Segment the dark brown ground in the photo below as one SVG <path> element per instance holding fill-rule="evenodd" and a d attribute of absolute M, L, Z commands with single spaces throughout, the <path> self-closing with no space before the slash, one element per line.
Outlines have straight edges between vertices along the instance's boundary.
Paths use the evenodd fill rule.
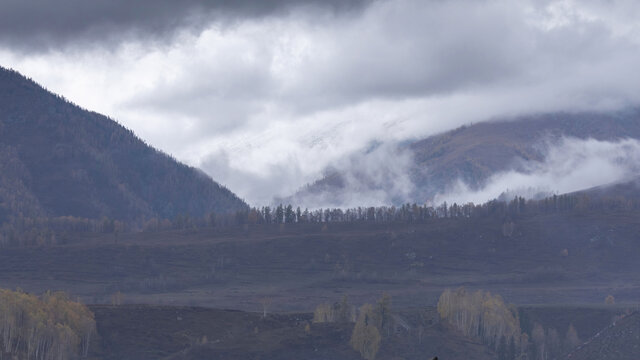
<path fill-rule="evenodd" d="M 636 360 L 640 358 L 640 313 L 636 312 L 619 319 L 587 340 L 587 342 L 578 349 L 571 353 L 567 358 L 575 360 Z"/>
<path fill-rule="evenodd" d="M 574 323 L 582 340 L 606 326 L 620 308 L 635 306 L 640 298 L 640 215 L 634 212 L 582 215 L 540 215 L 515 219 L 516 229 L 510 237 L 502 234 L 503 221 L 495 219 L 441 219 L 422 224 L 352 224 L 265 226 L 218 230 L 208 229 L 129 234 L 60 234 L 57 246 L 0 249 L 0 287 L 39 293 L 48 290 L 64 290 L 88 304 L 110 304 L 113 293 L 123 292 L 123 304 L 150 304 L 144 306 L 94 307 L 102 340 L 98 355 L 106 359 L 153 359 L 173 355 L 175 359 L 224 358 L 286 359 L 293 353 L 299 358 L 350 359 L 353 354 L 347 344 L 352 326 L 313 325 L 309 334 L 300 323 L 319 303 L 339 301 L 346 294 L 354 306 L 374 302 L 385 292 L 391 295 L 394 309 L 401 311 L 434 307 L 443 289 L 464 286 L 470 290 L 483 289 L 502 295 L 507 302 L 521 305 L 524 331 L 536 321 L 564 336 L 569 323 Z M 416 342 L 416 333 L 409 332 L 382 346 L 380 359 L 422 359 L 433 354 L 449 354 L 449 358 L 472 359 L 492 358 L 486 347 L 460 337 L 440 324 L 424 332 L 424 342 Z M 619 307 L 601 310 L 606 295 L 613 295 Z M 264 321 L 255 313 L 262 312 L 265 299 L 271 317 Z M 227 312 L 213 309 L 238 309 L 246 312 Z M 206 335 L 207 344 L 197 344 Z M 409 323 L 415 315 L 407 314 Z"/>
<path fill-rule="evenodd" d="M 172 359 L 266 359 L 313 359 L 358 360 L 361 356 L 348 345 L 354 324 L 313 324 L 311 314 L 272 314 L 263 319 L 262 314 L 192 307 L 177 307 L 138 305 L 118 306 L 93 306 L 100 336 L 94 343 L 92 357 L 103 359 L 133 359 L 140 360 L 165 358 Z M 491 359 L 496 356 L 483 345 L 474 340 L 463 337 L 445 325 L 438 323 L 434 308 L 406 311 L 398 314 L 411 326 L 407 329 L 399 329 L 397 333 L 384 339 L 377 359 L 424 359 L 426 354 L 437 354 L 444 359 Z M 423 329 L 418 338 L 418 325 Z M 304 329 L 309 324 L 309 331 Z"/>
<path fill-rule="evenodd" d="M 144 303 L 162 305 L 189 305 L 257 311 L 261 310 L 260 299 L 271 298 L 271 311 L 309 312 L 320 302 L 337 300 L 345 293 L 356 304 L 373 301 L 384 292 L 389 293 L 398 307 L 434 306 L 443 288 L 465 286 L 470 289 L 484 289 L 500 294 L 509 302 L 520 304 L 601 304 L 607 295 L 612 294 L 618 303 L 636 303 L 640 296 L 640 243 L 637 239 L 640 229 L 640 215 L 633 213 L 601 215 L 542 215 L 516 220 L 516 230 L 512 236 L 504 236 L 501 231 L 502 221 L 487 219 L 443 219 L 424 224 L 332 224 L 324 231 L 321 225 L 256 226 L 232 231 L 202 230 L 128 234 L 63 234 L 59 236 L 60 246 L 0 249 L 0 288 L 19 288 L 38 293 L 49 289 L 66 291 L 88 303 L 110 303 L 111 294 L 122 291 L 125 303 Z"/>

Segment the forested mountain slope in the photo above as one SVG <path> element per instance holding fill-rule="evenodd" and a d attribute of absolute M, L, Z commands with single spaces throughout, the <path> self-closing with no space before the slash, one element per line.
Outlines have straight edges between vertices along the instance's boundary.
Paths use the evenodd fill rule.
<path fill-rule="evenodd" d="M 412 158 L 412 165 L 407 169 L 409 176 L 415 187 L 410 200 L 419 202 L 431 199 L 436 193 L 442 193 L 459 179 L 473 189 L 481 188 L 489 177 L 501 171 L 517 170 L 522 161 L 544 161 L 546 146 L 563 137 L 612 141 L 627 138 L 640 139 L 640 110 L 634 109 L 614 112 L 550 113 L 510 119 L 497 119 L 493 121 L 473 124 L 403 145 L 400 150 L 407 150 Z M 339 170 L 328 170 L 322 178 L 304 187 L 284 202 L 305 203 L 305 199 L 322 197 L 334 202 L 340 200 L 340 192 L 349 191 L 349 184 L 353 179 L 345 181 L 346 175 Z M 383 188 L 394 182 L 377 182 L 367 178 L 366 172 L 363 176 L 356 173 L 348 176 L 363 177 L 357 182 L 375 187 L 369 190 L 391 191 Z M 381 171 L 371 173 L 377 174 Z"/>
<path fill-rule="evenodd" d="M 544 141 L 552 142 L 564 136 L 583 139 L 590 138 L 601 140 L 616 140 L 626 138 L 640 138 L 640 112 L 635 109 L 622 112 L 608 113 L 561 113 L 541 115 L 509 120 L 481 123 L 456 129 L 447 133 L 427 138 L 414 143 L 410 147 L 414 154 L 416 169 L 427 168 L 432 170 L 426 173 L 417 171 L 415 175 L 417 181 L 431 184 L 437 188 L 441 188 L 457 178 L 474 187 L 482 185 L 483 181 L 496 172 L 510 169 L 514 167 L 515 160 L 543 160 Z"/>
<path fill-rule="evenodd" d="M 141 219 L 153 217 L 170 218 L 180 214 L 201 215 L 211 212 L 226 212 L 239 210 L 246 207 L 245 203 L 231 192 L 197 169 L 184 165 L 167 155 L 147 145 L 129 130 L 103 115 L 85 110 L 46 90 L 17 72 L 0 67 L 0 222 L 16 217 L 71 216 L 96 219 L 103 217 L 124 220 Z"/>

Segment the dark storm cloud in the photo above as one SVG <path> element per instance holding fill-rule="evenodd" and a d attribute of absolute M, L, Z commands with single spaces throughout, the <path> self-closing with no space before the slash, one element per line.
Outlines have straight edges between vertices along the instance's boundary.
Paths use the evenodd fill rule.
<path fill-rule="evenodd" d="M 329 47 L 331 56 L 319 57 L 322 61 L 312 61 L 307 71 L 311 78 L 291 93 L 304 95 L 305 99 L 295 102 L 303 106 L 328 106 L 355 102 L 370 98 L 401 98 L 419 96 L 445 94 L 479 85 L 485 86 L 520 75 L 531 57 L 531 44 L 533 34 L 510 15 L 519 10 L 517 6 L 481 1 L 463 1 L 426 2 L 392 1 L 381 3 L 371 9 L 356 23 L 340 24 L 340 28 L 333 33 L 335 39 Z"/>
<path fill-rule="evenodd" d="M 0 0 L 0 60 L 82 105 L 106 113 L 123 122 L 153 144 L 194 165 L 199 165 L 252 203 L 267 204 L 273 195 L 289 195 L 305 183 L 315 181 L 326 166 L 350 168 L 340 160 L 376 141 L 393 143 L 427 136 L 471 122 L 542 112 L 608 110 L 640 105 L 640 22 L 640 2 L 631 0 L 468 0 L 290 1 L 166 1 L 80 0 L 34 1 Z M 384 200 L 397 192 L 392 185 L 389 193 L 360 192 L 366 197 Z M 379 153 L 372 163 L 387 163 Z M 374 168 L 367 175 L 379 175 Z"/>
<path fill-rule="evenodd" d="M 187 29 L 197 30 L 214 20 L 225 22 L 280 14 L 295 8 L 305 8 L 322 9 L 334 12 L 348 12 L 364 8 L 372 0 L 214 0 L 210 1 L 204 0 L 90 0 L 1 0 L 0 5 L 0 42 L 17 49 L 40 51 L 70 44 L 85 45 L 95 42 L 118 42 L 129 37 L 146 37 L 162 39 L 171 35 L 178 29 Z"/>
<path fill-rule="evenodd" d="M 146 109 L 159 115 L 165 115 L 184 116 L 194 120 L 193 134 L 205 137 L 212 133 L 218 133 L 231 130 L 243 125 L 249 120 L 252 114 L 260 111 L 264 99 L 268 98 L 273 85 L 273 80 L 269 75 L 267 67 L 269 62 L 257 61 L 244 62 L 232 57 L 218 56 L 215 61 L 211 60 L 206 63 L 198 62 L 195 66 L 200 70 L 196 73 L 187 73 L 178 79 L 180 86 L 170 83 L 164 83 L 148 93 L 141 93 L 128 100 L 125 106 L 141 109 Z"/>

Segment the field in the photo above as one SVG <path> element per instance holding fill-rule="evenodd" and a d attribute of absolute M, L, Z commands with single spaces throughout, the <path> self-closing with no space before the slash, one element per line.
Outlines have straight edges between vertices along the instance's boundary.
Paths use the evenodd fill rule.
<path fill-rule="evenodd" d="M 100 336 L 94 341 L 91 357 L 95 359 L 202 359 L 206 358 L 225 359 L 333 359 L 356 360 L 361 358 L 348 344 L 353 324 L 317 324 L 312 322 L 312 313 L 288 313 L 270 314 L 263 318 L 261 313 L 178 306 L 136 305 L 92 305 L 91 310 L 95 312 Z M 426 355 L 449 359 L 494 359 L 497 355 L 481 343 L 463 336 L 439 320 L 434 307 L 426 307 L 419 309 L 407 309 L 398 311 L 398 315 L 407 325 L 382 344 L 378 359 L 424 359 Z M 535 322 L 562 332 L 571 324 L 575 326 L 582 339 L 586 340 L 608 326 L 615 316 L 623 312 L 623 308 L 599 306 L 578 307 L 539 305 L 519 308 L 524 327 Z"/>
<path fill-rule="evenodd" d="M 619 303 L 636 303 L 640 298 L 639 253 L 640 217 L 632 213 L 602 217 L 549 215 L 520 219 L 510 237 L 502 233 L 502 222 L 490 219 L 444 219 L 422 224 L 353 224 L 265 226 L 223 230 L 207 229 L 127 234 L 60 234 L 57 246 L 6 248 L 0 250 L 0 286 L 7 288 L 20 287 L 33 293 L 52 289 L 64 290 L 88 303 L 109 303 L 112 293 L 122 292 L 126 303 L 203 306 L 254 311 L 261 310 L 260 298 L 270 297 L 273 311 L 310 311 L 321 301 L 334 301 L 346 294 L 357 304 L 379 297 L 382 292 L 388 292 L 399 307 L 434 306 L 442 289 L 463 286 L 471 289 L 480 288 L 501 294 L 507 301 L 520 304 L 601 304 L 607 295 L 612 294 Z"/>
<path fill-rule="evenodd" d="M 356 360 L 361 356 L 348 345 L 353 324 L 313 324 L 311 314 L 300 313 L 272 314 L 263 319 L 261 314 L 227 310 L 221 310 L 192 307 L 177 307 L 138 305 L 118 306 L 91 306 L 97 318 L 99 332 L 104 335 L 97 341 L 92 356 L 103 359 L 156 359 L 166 357 L 170 359 L 200 359 L 204 358 L 227 359 L 335 359 Z M 464 358 L 491 359 L 494 355 L 481 344 L 461 336 L 436 321 L 433 307 L 401 313 L 413 327 L 403 331 L 383 345 L 379 358 L 392 358 L 421 359 L 429 352 L 450 358 Z M 416 331 L 419 322 L 425 325 L 418 342 Z"/>
<path fill-rule="evenodd" d="M 534 322 L 563 334 L 572 323 L 583 340 L 610 324 L 614 316 L 636 306 L 640 298 L 640 245 L 635 234 L 640 234 L 640 218 L 633 212 L 602 215 L 539 215 L 517 219 L 513 231 L 504 232 L 504 221 L 489 218 L 471 219 L 437 219 L 421 224 L 296 224 L 216 229 L 200 229 L 122 234 L 59 234 L 57 245 L 42 247 L 11 247 L 0 249 L 0 286 L 39 293 L 48 289 L 63 290 L 90 306 L 96 314 L 100 336 L 94 347 L 95 359 L 153 359 L 171 356 L 175 359 L 223 358 L 236 359 L 288 359 L 292 354 L 305 359 L 356 359 L 360 356 L 347 345 L 353 324 L 309 324 L 314 308 L 321 303 L 337 303 L 345 294 L 352 304 L 374 303 L 384 292 L 391 296 L 394 310 L 408 326 L 405 334 L 383 344 L 378 359 L 422 359 L 432 354 L 462 359 L 490 359 L 496 356 L 488 347 L 460 335 L 439 320 L 433 309 L 444 288 L 484 289 L 500 295 L 509 303 L 518 304 L 523 330 L 530 332 Z M 604 298 L 612 294 L 617 305 L 604 306 Z M 110 306 L 119 292 L 123 306 Z"/>

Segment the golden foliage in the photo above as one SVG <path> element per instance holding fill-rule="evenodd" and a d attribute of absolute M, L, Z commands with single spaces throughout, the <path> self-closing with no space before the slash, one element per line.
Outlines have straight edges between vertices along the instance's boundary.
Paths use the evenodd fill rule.
<path fill-rule="evenodd" d="M 390 335 L 394 327 L 394 321 L 391 308 L 391 297 L 385 293 L 378 301 L 375 306 L 368 304 L 364 304 L 360 309 L 353 331 L 350 343 L 355 350 L 359 351 L 363 358 L 370 360 L 374 359 L 380 347 L 383 332 Z M 343 302 L 347 300 L 343 299 Z"/>
<path fill-rule="evenodd" d="M 345 295 L 340 302 L 337 302 L 332 305 L 325 303 L 318 305 L 314 311 L 313 323 L 314 323 L 353 322 L 355 321 L 355 308 L 349 304 L 347 296 Z"/>
<path fill-rule="evenodd" d="M 533 344 L 536 350 L 537 358 L 542 359 L 546 359 L 548 352 L 546 341 L 546 337 L 544 329 L 539 323 L 535 323 L 532 332 L 532 336 Z"/>
<path fill-rule="evenodd" d="M 124 296 L 120 291 L 118 291 L 112 295 L 111 298 L 111 303 L 113 306 L 117 306 L 122 305 Z"/>
<path fill-rule="evenodd" d="M 573 325 L 574 324 L 570 324 L 568 328 L 567 333 L 565 337 L 565 352 L 569 352 L 577 347 L 581 344 L 581 342 L 578 336 L 577 331 Z"/>
<path fill-rule="evenodd" d="M 384 293 L 382 297 L 378 301 L 374 310 L 373 316 L 375 323 L 375 325 L 381 333 L 385 333 L 389 336 L 393 329 L 394 323 L 393 318 L 391 314 L 391 298 L 388 294 Z"/>
<path fill-rule="evenodd" d="M 612 295 L 608 295 L 605 299 L 605 304 L 610 305 L 616 304 L 615 303 L 615 299 Z"/>
<path fill-rule="evenodd" d="M 314 315 L 313 320 L 314 323 L 327 323 L 334 322 L 332 308 L 329 304 L 323 303 L 319 305 L 318 305 L 314 311 Z"/>
<path fill-rule="evenodd" d="M 474 293 L 469 293 L 463 287 L 453 291 L 446 289 L 440 297 L 437 307 L 438 312 L 441 318 L 447 321 L 464 334 L 468 336 L 480 337 L 485 343 L 497 346 L 503 336 L 507 343 L 512 340 L 518 345 L 521 335 L 521 331 L 517 312 L 512 308 L 506 305 L 500 296 L 479 290 Z"/>
<path fill-rule="evenodd" d="M 91 336 L 95 331 L 95 323 L 94 316 L 86 306 L 69 300 L 64 292 L 47 293 L 40 297 L 19 291 L 0 290 L 0 352 L 11 354 L 22 358 L 42 360 L 62 360 L 87 355 Z"/>
<path fill-rule="evenodd" d="M 362 357 L 368 360 L 373 360 L 375 357 L 380 347 L 381 337 L 379 330 L 375 325 L 376 317 L 374 309 L 371 304 L 364 304 L 360 309 L 358 318 L 355 325 L 350 342 L 351 346 L 357 351 L 359 351 Z"/>

